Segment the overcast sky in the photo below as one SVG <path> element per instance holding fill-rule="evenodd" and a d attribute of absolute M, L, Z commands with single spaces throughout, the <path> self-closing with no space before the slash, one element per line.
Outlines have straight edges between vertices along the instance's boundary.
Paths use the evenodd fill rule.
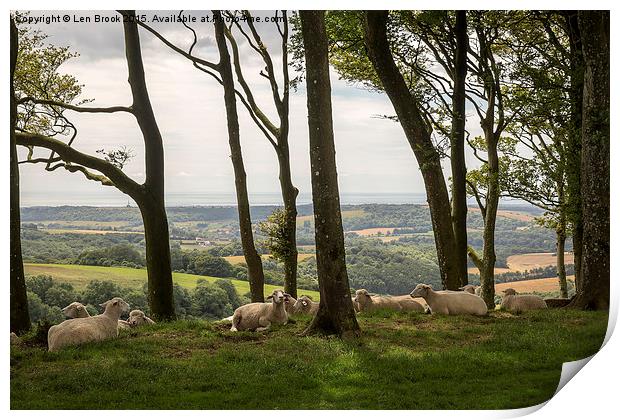
<path fill-rule="evenodd" d="M 169 49 L 147 31 L 140 29 L 141 44 L 149 93 L 165 146 L 167 194 L 234 193 L 233 166 L 230 161 L 222 89 L 213 79 L 193 67 L 190 62 Z M 372 116 L 395 114 L 386 95 L 368 91 L 339 80 L 336 72 L 332 71 L 332 99 L 339 182 L 342 193 L 362 193 L 391 192 L 424 193 L 424 186 L 416 161 L 399 124 Z M 84 85 L 83 98 L 94 98 L 93 106 L 130 105 L 131 99 L 124 55 L 122 23 L 52 23 L 33 25 L 49 35 L 48 41 L 59 46 L 67 45 L 81 56 L 68 62 L 59 70 L 74 75 Z M 91 153 L 100 148 L 111 149 L 124 145 L 134 150 L 136 157 L 125 167 L 126 173 L 141 183 L 144 177 L 143 142 L 133 116 L 121 114 L 71 114 L 71 119 L 79 129 L 76 149 Z M 98 195 L 125 199 L 119 194 L 111 194 L 110 187 L 104 187 L 75 174 L 60 171 L 46 173 L 41 165 L 21 165 L 22 205 L 42 204 L 49 198 L 50 203 L 85 203 L 83 197 Z M 277 161 L 273 149 L 250 119 L 245 109 L 238 103 L 242 145 L 250 194 L 279 192 Z M 303 84 L 291 96 L 290 121 L 290 145 L 293 181 L 303 194 L 311 193 L 305 88 Z M 255 93 L 257 103 L 272 116 L 276 115 L 268 83 L 257 74 L 264 66 L 257 54 L 244 42 L 240 42 L 245 74 Z M 200 39 L 195 55 L 218 61 L 212 31 L 212 24 L 198 23 L 195 27 Z M 192 41 L 191 33 L 179 23 L 154 24 L 169 40 L 186 49 Z M 267 43 L 278 69 L 280 61 L 275 24 L 258 23 L 257 28 Z M 472 114 L 467 127 L 474 136 L 481 133 L 476 119 Z M 111 12 L 82 12 L 77 15 L 94 18 L 95 14 L 114 16 Z M 33 16 L 66 14 L 62 12 L 36 12 Z M 444 161 L 444 173 L 449 177 L 449 161 Z M 468 166 L 475 166 L 475 159 L 468 154 Z M 186 12 L 197 17 L 205 13 Z M 160 12 L 161 17 L 173 12 Z"/>

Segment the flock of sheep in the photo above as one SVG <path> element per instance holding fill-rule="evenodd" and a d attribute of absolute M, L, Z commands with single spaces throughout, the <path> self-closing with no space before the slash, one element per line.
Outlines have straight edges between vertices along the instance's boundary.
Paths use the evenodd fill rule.
<path fill-rule="evenodd" d="M 365 289 L 357 290 L 352 300 L 355 312 L 367 312 L 383 309 L 408 312 L 435 313 L 450 315 L 462 315 L 467 314 L 481 316 L 487 315 L 487 305 L 479 295 L 479 288 L 469 285 L 464 287 L 459 291 L 436 291 L 428 284 L 418 284 L 414 290 L 408 295 L 396 296 L 386 296 L 372 295 Z M 319 304 L 312 301 L 307 295 L 296 299 L 281 290 L 275 290 L 268 298 L 271 302 L 246 304 L 236 309 L 232 317 L 227 318 L 222 321 L 232 321 L 231 331 L 247 330 L 254 331 L 263 331 L 269 329 L 272 324 L 286 324 L 291 316 L 298 314 L 306 314 L 315 315 L 319 308 Z M 505 289 L 500 309 L 516 312 L 520 312 L 548 307 L 543 299 L 535 295 L 518 295 L 514 289 Z"/>
<path fill-rule="evenodd" d="M 117 337 L 119 329 L 133 328 L 155 323 L 140 310 L 132 310 L 127 320 L 122 320 L 121 315 L 129 310 L 129 306 L 122 298 L 116 297 L 102 304 L 104 313 L 91 317 L 84 305 L 78 302 L 74 302 L 61 310 L 68 319 L 50 328 L 48 334 L 48 351 L 55 351 L 64 347 L 99 341 Z M 409 295 L 395 296 L 382 296 L 371 294 L 365 289 L 357 290 L 351 301 L 356 312 L 368 312 L 384 309 L 406 312 L 435 313 L 450 315 L 461 315 L 465 314 L 483 316 L 487 314 L 487 306 L 479 294 L 479 288 L 471 285 L 465 286 L 459 291 L 435 291 L 429 284 L 418 284 Z M 290 317 L 299 314 L 315 315 L 318 311 L 320 305 L 305 295 L 297 299 L 277 288 L 267 299 L 270 302 L 245 304 L 236 309 L 231 317 L 226 318 L 221 321 L 232 321 L 231 331 L 265 331 L 273 325 L 287 324 Z M 543 299 L 535 295 L 518 295 L 514 289 L 505 289 L 500 309 L 517 312 L 548 307 Z M 11 343 L 17 342 L 17 337 L 11 332 Z"/>

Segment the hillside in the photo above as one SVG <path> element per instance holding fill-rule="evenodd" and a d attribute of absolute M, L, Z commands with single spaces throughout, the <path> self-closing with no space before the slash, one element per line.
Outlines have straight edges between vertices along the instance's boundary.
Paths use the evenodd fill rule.
<path fill-rule="evenodd" d="M 138 269 L 122 267 L 109 267 L 74 265 L 52 264 L 30 264 L 28 263 L 24 265 L 26 275 L 36 275 L 40 274 L 51 275 L 55 281 L 71 283 L 78 291 L 82 291 L 91 280 L 106 280 L 111 281 L 122 287 L 141 288 L 147 280 L 146 269 Z M 186 288 L 191 289 L 195 288 L 198 279 L 206 279 L 210 282 L 214 282 L 218 278 L 214 277 L 196 275 L 181 273 L 173 273 L 173 281 L 178 284 Z M 231 280 L 240 296 L 250 291 L 248 281 L 235 280 Z M 299 293 L 308 295 L 315 300 L 319 300 L 319 293 L 315 291 L 305 290 L 299 290 Z M 265 293 L 271 293 L 274 289 L 282 287 L 265 284 Z"/>
<path fill-rule="evenodd" d="M 197 321 L 181 321 L 122 332 L 119 339 L 50 354 L 42 347 L 11 347 L 10 409 L 228 409 L 502 409 L 526 407 L 544 402 L 552 396 L 557 387 L 563 362 L 581 359 L 598 351 L 606 331 L 607 313 L 560 310 L 545 310 L 518 316 L 496 311 L 487 317 L 388 314 L 362 315 L 358 317 L 363 333 L 360 339 L 344 341 L 338 339 L 299 336 L 309 319 L 305 318 L 265 333 L 231 333 L 227 325 Z"/>

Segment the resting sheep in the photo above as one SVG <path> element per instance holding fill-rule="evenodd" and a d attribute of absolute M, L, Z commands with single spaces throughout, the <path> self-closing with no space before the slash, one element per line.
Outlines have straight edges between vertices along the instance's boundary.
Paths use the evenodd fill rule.
<path fill-rule="evenodd" d="M 127 322 L 129 326 L 133 328 L 141 325 L 156 324 L 153 320 L 146 316 L 144 312 L 136 309 L 137 310 L 133 310 L 129 313 L 129 317 Z"/>
<path fill-rule="evenodd" d="M 284 303 L 285 307 L 285 311 L 290 315 L 294 315 L 296 313 L 294 308 L 297 301 L 298 300 L 289 295 L 290 296 L 285 296 Z M 232 316 L 231 319 L 232 321 Z"/>
<path fill-rule="evenodd" d="M 319 303 L 313 302 L 309 296 L 303 295 L 297 300 L 294 306 L 294 313 L 299 314 L 308 314 L 315 315 L 318 311 L 319 307 Z"/>
<path fill-rule="evenodd" d="M 399 296 L 384 296 L 370 295 L 366 289 L 360 289 L 356 291 L 355 301 L 360 312 L 365 312 L 383 309 L 389 309 L 397 311 L 419 312 L 421 313 L 425 312 L 424 306 L 419 302 L 413 299 L 409 295 Z"/>
<path fill-rule="evenodd" d="M 90 317 L 90 315 L 86 308 L 82 303 L 78 302 L 73 302 L 61 310 L 67 318 L 85 318 Z"/>
<path fill-rule="evenodd" d="M 91 316 L 87 310 L 87 309 L 82 303 L 78 302 L 73 302 L 66 307 L 62 309 L 63 314 L 68 318 L 87 318 Z M 118 323 L 118 327 L 122 329 L 126 329 L 130 328 L 130 324 L 126 321 L 119 319 Z"/>
<path fill-rule="evenodd" d="M 288 321 L 288 315 L 285 309 L 284 301 L 285 297 L 290 297 L 290 295 L 284 293 L 282 290 L 277 289 L 266 299 L 271 299 L 273 303 L 252 303 L 244 305 L 236 309 L 233 315 L 233 319 L 231 331 L 247 330 L 264 331 L 270 328 L 271 324 L 286 324 Z"/>
<path fill-rule="evenodd" d="M 10 335 L 10 345 L 17 345 L 21 344 L 21 339 L 13 332 L 11 332 Z"/>
<path fill-rule="evenodd" d="M 81 344 L 89 342 L 100 341 L 118 336 L 118 322 L 121 314 L 129 310 L 129 306 L 123 299 L 116 297 L 101 305 L 106 308 L 103 314 L 91 317 L 70 319 L 51 327 L 48 332 L 48 351 L 55 351 L 68 346 Z"/>
<path fill-rule="evenodd" d="M 444 291 L 434 291 L 430 285 L 422 284 L 418 284 L 415 289 L 411 292 L 410 296 L 415 298 L 417 297 L 425 299 L 430 308 L 432 313 L 437 313 L 451 315 L 469 314 L 482 316 L 487 314 L 488 311 L 485 303 L 480 297 L 466 292 Z"/>
<path fill-rule="evenodd" d="M 529 310 L 547 308 L 547 305 L 541 297 L 534 295 L 517 295 L 517 292 L 511 288 L 503 290 L 504 295 L 501 304 L 500 308 L 509 311 L 518 313 Z"/>

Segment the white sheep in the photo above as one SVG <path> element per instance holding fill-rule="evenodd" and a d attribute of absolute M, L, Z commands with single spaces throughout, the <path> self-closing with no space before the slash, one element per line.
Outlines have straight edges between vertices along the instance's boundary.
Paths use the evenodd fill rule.
<path fill-rule="evenodd" d="M 84 343 L 104 340 L 118 336 L 118 322 L 121 314 L 129 310 L 129 306 L 123 299 L 116 297 L 104 303 L 105 310 L 103 314 L 91 317 L 70 319 L 63 322 L 50 328 L 48 334 L 48 347 L 49 351 L 55 351 L 67 346 L 76 345 Z"/>
<path fill-rule="evenodd" d="M 527 310 L 547 308 L 547 305 L 541 297 L 534 295 L 518 295 L 514 289 L 508 288 L 503 291 L 504 295 L 501 303 L 500 308 L 509 311 L 519 313 Z"/>
<path fill-rule="evenodd" d="M 153 320 L 146 316 L 144 312 L 136 309 L 137 310 L 133 310 L 129 313 L 129 317 L 127 321 L 128 325 L 133 328 L 141 325 L 156 324 Z"/>
<path fill-rule="evenodd" d="M 284 302 L 285 307 L 285 311 L 290 315 L 294 315 L 296 313 L 295 310 L 295 305 L 297 301 L 294 297 L 285 295 Z M 231 319 L 232 321 L 232 316 Z"/>
<path fill-rule="evenodd" d="M 13 332 L 11 332 L 10 335 L 10 345 L 17 345 L 21 344 L 21 339 Z"/>
<path fill-rule="evenodd" d="M 90 315 L 86 308 L 82 303 L 78 302 L 73 302 L 61 310 L 67 318 L 85 318 L 90 317 Z"/>
<path fill-rule="evenodd" d="M 73 302 L 66 307 L 62 309 L 63 314 L 68 318 L 87 318 L 91 316 L 87 310 L 87 309 L 82 303 L 78 302 Z M 129 329 L 130 326 L 129 322 L 119 319 L 118 323 L 118 327 L 122 329 Z"/>
<path fill-rule="evenodd" d="M 272 303 L 252 303 L 244 305 L 236 309 L 233 315 L 233 319 L 231 331 L 248 330 L 263 331 L 269 329 L 272 324 L 286 324 L 288 321 L 288 315 L 285 309 L 284 300 L 287 295 L 281 290 L 277 289 L 266 299 L 271 299 Z"/>
<path fill-rule="evenodd" d="M 430 285 L 422 284 L 418 284 L 414 290 L 410 294 L 411 297 L 423 298 L 427 303 L 433 313 L 438 313 L 451 315 L 468 314 L 483 316 L 488 313 L 487 307 L 483 299 L 475 295 L 466 292 L 446 291 L 434 291 Z"/>
<path fill-rule="evenodd" d="M 294 306 L 294 314 L 307 314 L 314 315 L 318 312 L 319 308 L 319 303 L 313 302 L 309 296 L 303 295 L 297 300 Z"/>
<path fill-rule="evenodd" d="M 418 312 L 422 313 L 425 312 L 425 308 L 420 302 L 413 299 L 409 295 L 399 296 L 384 296 L 370 295 L 366 289 L 360 289 L 356 291 L 355 300 L 356 303 L 360 312 L 365 312 L 383 309 L 391 309 L 397 311 Z"/>

